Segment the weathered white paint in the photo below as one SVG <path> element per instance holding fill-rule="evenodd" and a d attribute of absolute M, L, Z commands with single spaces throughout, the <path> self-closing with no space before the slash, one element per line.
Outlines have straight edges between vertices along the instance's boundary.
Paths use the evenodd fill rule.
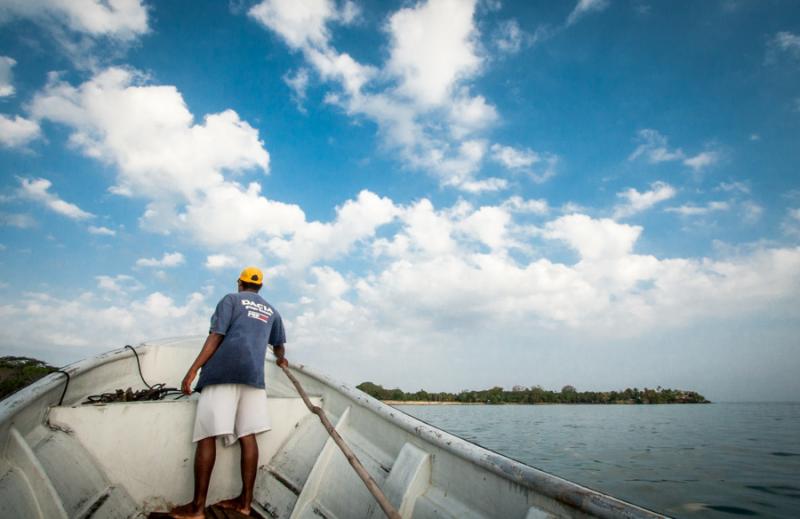
<path fill-rule="evenodd" d="M 404 519 L 411 518 L 416 501 L 430 486 L 431 476 L 431 455 L 407 442 L 402 448 L 386 481 L 385 490 L 387 497 Z M 371 516 L 378 519 L 382 516 L 381 511 L 376 510 Z"/>
<path fill-rule="evenodd" d="M 87 395 L 127 388 L 143 389 L 131 350 L 119 349 L 64 368 L 71 378 L 62 406 L 57 405 L 65 384 L 64 374 L 52 374 L 0 403 L 0 517 L 140 518 L 150 511 L 188 500 L 192 489 L 193 446 L 190 438 L 196 400 L 80 405 Z M 360 392 L 298 365 L 292 369 L 316 405 L 321 406 L 367 469 L 405 518 L 504 518 L 609 517 L 649 518 L 661 516 L 509 459 L 423 423 Z M 254 505 L 263 515 L 278 518 L 380 518 L 379 507 L 316 418 L 308 412 L 282 372 L 269 360 L 265 365 L 273 429 L 258 436 L 260 455 Z M 203 336 L 163 340 L 138 346 L 144 378 L 151 384 L 163 382 L 176 388 L 202 345 Z M 210 501 L 234 495 L 239 490 L 238 447 L 223 448 L 220 442 L 211 487 Z"/>
<path fill-rule="evenodd" d="M 126 489 L 137 503 L 148 503 L 148 509 L 164 509 L 170 505 L 190 501 L 192 496 L 194 447 L 191 437 L 197 399 L 166 402 L 142 402 L 53 408 L 50 413 L 49 424 L 68 431 L 83 444 L 110 481 L 125 482 Z M 257 436 L 259 448 L 259 466 L 266 466 L 276 451 L 292 433 L 294 426 L 308 412 L 302 402 L 294 398 L 279 397 L 269 399 L 270 414 L 275 417 L 271 431 Z M 213 502 L 237 495 L 240 489 L 239 445 L 226 447 L 218 440 L 217 455 L 208 498 Z M 319 405 L 319 398 L 313 398 L 314 403 Z"/>
<path fill-rule="evenodd" d="M 44 517 L 59 518 L 68 518 L 67 513 L 47 473 L 27 442 L 13 426 L 10 430 L 9 441 L 6 452 L 10 462 L 21 470 L 37 498 L 34 502 L 38 514 Z"/>

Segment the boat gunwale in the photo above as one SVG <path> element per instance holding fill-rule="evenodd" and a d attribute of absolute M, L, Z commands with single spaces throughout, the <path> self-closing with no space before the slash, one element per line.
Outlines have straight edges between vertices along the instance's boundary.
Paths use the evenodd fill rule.
<path fill-rule="evenodd" d="M 61 372 L 65 372 L 71 377 L 101 366 L 114 361 L 128 349 L 123 347 L 106 352 L 69 364 L 50 373 L 4 398 L 0 403 L 0 424 L 4 424 L 12 419 L 15 415 L 26 407 L 55 389 L 69 383 L 67 378 Z M 41 403 L 45 407 L 49 407 L 56 403 L 58 399 L 50 403 Z M 146 346 L 143 344 L 136 347 Z"/>
<path fill-rule="evenodd" d="M 70 378 L 89 371 L 93 369 L 118 360 L 125 356 L 126 352 L 131 352 L 128 345 L 104 352 L 73 362 L 50 373 L 8 396 L 0 401 L 0 427 L 11 419 L 27 405 L 44 396 L 49 392 L 66 383 L 68 392 L 68 379 L 60 372 L 65 372 Z M 201 336 L 180 336 L 144 342 L 132 347 L 137 353 L 141 354 L 154 347 L 168 346 L 172 343 L 182 343 Z M 43 405 L 49 408 L 57 403 L 57 398 L 54 401 Z M 65 393 L 65 399 L 69 396 Z M 132 351 L 129 356 L 133 357 Z"/>
<path fill-rule="evenodd" d="M 304 365 L 291 365 L 290 367 L 344 394 L 357 404 L 373 412 L 407 432 L 424 440 L 460 458 L 477 465 L 503 478 L 526 487 L 564 504 L 597 517 L 612 519 L 622 517 L 637 519 L 664 518 L 664 515 L 549 473 L 498 453 L 429 424 L 401 410 L 384 403 L 356 388 L 335 380 Z"/>

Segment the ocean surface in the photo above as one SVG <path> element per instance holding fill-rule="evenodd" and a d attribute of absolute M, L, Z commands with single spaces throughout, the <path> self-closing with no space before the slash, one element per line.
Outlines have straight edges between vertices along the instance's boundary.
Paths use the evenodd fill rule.
<path fill-rule="evenodd" d="M 716 518 L 757 517 L 800 518 L 800 403 L 715 403 L 699 405 L 401 405 L 398 409 L 456 435 L 532 466 L 670 516 Z"/>

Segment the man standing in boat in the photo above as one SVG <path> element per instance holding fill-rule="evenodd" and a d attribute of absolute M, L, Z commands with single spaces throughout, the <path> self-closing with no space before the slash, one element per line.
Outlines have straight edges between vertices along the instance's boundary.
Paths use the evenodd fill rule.
<path fill-rule="evenodd" d="M 201 367 L 200 377 L 195 389 L 200 392 L 192 441 L 197 443 L 194 468 L 194 497 L 192 502 L 172 509 L 169 514 L 177 518 L 203 518 L 209 484 L 216 456 L 216 438 L 221 436 L 226 446 L 239 442 L 241 449 L 242 492 L 238 497 L 220 502 L 219 506 L 234 509 L 246 515 L 250 512 L 258 461 L 258 447 L 255 435 L 270 429 L 264 375 L 264 362 L 268 342 L 272 346 L 279 366 L 289 366 L 284 356 L 285 332 L 281 318 L 277 311 L 258 294 L 263 284 L 263 273 L 255 267 L 247 267 L 241 273 L 237 281 L 238 292 L 228 294 L 219 302 L 211 319 L 209 334 L 201 351 L 183 379 L 182 390 L 185 394 L 191 394 L 191 385 Z"/>

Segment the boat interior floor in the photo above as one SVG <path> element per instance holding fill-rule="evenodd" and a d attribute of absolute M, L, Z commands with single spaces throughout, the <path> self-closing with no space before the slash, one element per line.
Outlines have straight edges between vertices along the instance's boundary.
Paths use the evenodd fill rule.
<path fill-rule="evenodd" d="M 206 519 L 266 519 L 264 517 L 254 510 L 253 509 L 249 515 L 244 515 L 237 511 L 216 506 L 212 506 L 205 509 L 205 515 Z M 161 512 L 153 512 L 148 515 L 148 519 L 172 519 L 172 516 L 167 513 Z"/>

